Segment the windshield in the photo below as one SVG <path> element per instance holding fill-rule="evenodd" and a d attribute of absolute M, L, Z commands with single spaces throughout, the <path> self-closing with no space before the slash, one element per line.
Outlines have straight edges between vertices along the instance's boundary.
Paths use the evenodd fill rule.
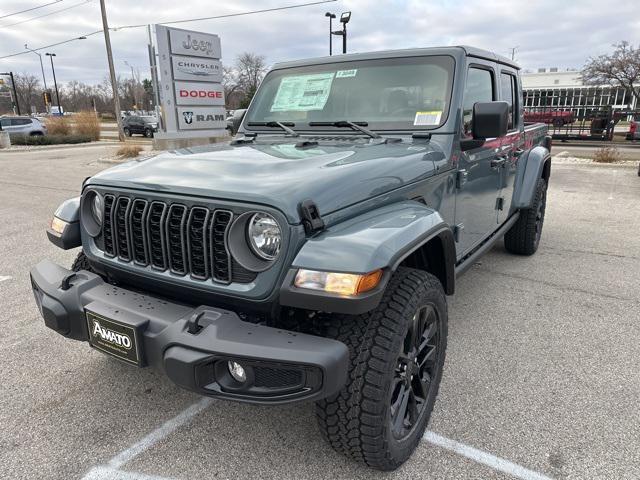
<path fill-rule="evenodd" d="M 346 120 L 352 122 L 367 122 L 369 128 L 382 130 L 431 129 L 441 126 L 446 120 L 450 102 L 454 64 L 453 58 L 448 56 L 429 56 L 355 61 L 299 67 L 273 71 L 266 76 L 247 115 L 247 122 L 294 122 L 296 130 L 312 130 L 308 122 L 333 122 Z"/>
<path fill-rule="evenodd" d="M 146 123 L 156 123 L 157 121 L 156 117 L 150 116 L 141 116 L 140 118 Z"/>

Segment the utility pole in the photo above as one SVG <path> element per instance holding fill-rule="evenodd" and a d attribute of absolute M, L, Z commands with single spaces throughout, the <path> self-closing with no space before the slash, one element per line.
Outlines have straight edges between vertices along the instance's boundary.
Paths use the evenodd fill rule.
<path fill-rule="evenodd" d="M 11 81 L 12 85 L 15 109 L 14 113 L 17 113 L 17 115 L 21 115 L 17 93 L 16 86 L 13 73 L 12 71 L 8 72 L 0 72 L 0 75 L 6 75 L 10 76 Z"/>
<path fill-rule="evenodd" d="M 53 57 L 57 55 L 54 53 L 45 53 L 45 55 L 49 56 L 51 61 L 52 72 L 53 76 L 55 90 L 56 94 L 56 99 L 58 108 L 58 112 L 61 116 L 63 114 L 59 96 L 59 92 L 56 79 L 55 70 L 54 68 Z"/>
<path fill-rule="evenodd" d="M 114 107 L 117 125 L 118 127 L 118 136 L 120 142 L 124 142 L 125 139 L 120 114 L 120 103 L 118 93 L 118 89 L 112 52 L 105 4 L 105 0 L 100 0 L 103 28 L 108 59 L 109 68 L 114 100 Z"/>

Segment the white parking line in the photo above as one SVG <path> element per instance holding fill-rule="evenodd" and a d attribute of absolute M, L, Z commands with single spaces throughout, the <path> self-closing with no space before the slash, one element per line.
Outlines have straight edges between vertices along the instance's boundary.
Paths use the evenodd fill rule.
<path fill-rule="evenodd" d="M 133 445 L 112 458 L 108 463 L 109 467 L 117 469 L 160 441 L 181 426 L 189 422 L 195 416 L 212 404 L 213 400 L 205 396 L 204 398 L 187 408 L 176 416 L 168 421 Z"/>
<path fill-rule="evenodd" d="M 2 282 L 12 279 L 12 277 L 10 276 L 0 276 L 0 282 Z"/>
<path fill-rule="evenodd" d="M 499 471 L 506 473 L 523 480 L 552 480 L 551 478 L 539 473 L 525 468 L 521 466 L 483 451 L 441 436 L 431 431 L 427 431 L 423 438 L 427 441 L 433 444 L 451 451 L 468 458 L 476 462 L 487 466 Z"/>
<path fill-rule="evenodd" d="M 107 465 L 98 466 L 93 468 L 84 476 L 82 480 L 172 480 L 166 477 L 152 476 L 140 473 L 120 470 L 121 467 L 166 437 L 200 413 L 213 403 L 212 399 L 206 397 L 193 404 L 128 448 L 124 450 L 108 461 Z M 488 453 L 439 435 L 431 431 L 427 431 L 423 437 L 425 441 L 463 456 L 498 471 L 506 473 L 522 480 L 553 480 L 549 477 Z"/>
<path fill-rule="evenodd" d="M 91 469 L 83 478 L 83 480 L 173 480 L 167 477 L 161 477 L 143 474 L 142 473 L 125 471 L 120 470 L 106 466 L 99 466 Z"/>

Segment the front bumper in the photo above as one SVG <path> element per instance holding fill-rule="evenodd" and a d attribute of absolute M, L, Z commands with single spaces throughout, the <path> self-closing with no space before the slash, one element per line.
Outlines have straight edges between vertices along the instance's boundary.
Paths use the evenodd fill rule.
<path fill-rule="evenodd" d="M 139 366 L 150 366 L 165 372 L 170 379 L 181 387 L 204 395 L 260 404 L 278 404 L 325 398 L 339 391 L 346 381 L 349 354 L 346 345 L 335 340 L 258 325 L 242 321 L 234 312 L 207 306 L 194 307 L 167 301 L 107 284 L 97 275 L 87 271 L 73 272 L 46 260 L 31 269 L 31 282 L 36 301 L 46 326 L 66 337 L 82 341 L 89 341 L 87 310 L 118 322 L 136 330 L 140 353 Z M 239 362 L 246 368 L 248 381 L 240 385 L 230 377 L 226 366 L 228 361 Z M 192 333 L 196 316 L 199 330 Z"/>

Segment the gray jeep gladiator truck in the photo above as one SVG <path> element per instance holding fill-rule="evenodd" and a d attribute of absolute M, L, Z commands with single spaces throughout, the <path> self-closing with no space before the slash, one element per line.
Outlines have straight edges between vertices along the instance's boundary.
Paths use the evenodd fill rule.
<path fill-rule="evenodd" d="M 543 124 L 525 125 L 518 65 L 503 57 L 471 47 L 445 47 L 345 55 L 277 64 L 266 76 L 240 124 L 238 136 L 230 142 L 174 151 L 116 166 L 83 181 L 81 196 L 59 206 L 46 233 L 53 243 L 63 249 L 83 247 L 71 269 L 44 260 L 31 270 L 31 285 L 46 327 L 133 365 L 159 369 L 180 386 L 205 396 L 267 405 L 314 400 L 321 433 L 334 449 L 377 469 L 388 470 L 401 466 L 420 442 L 433 408 L 443 371 L 447 338 L 447 295 L 454 295 L 456 278 L 502 237 L 507 251 L 531 256 L 540 242 L 550 170 L 550 139 Z"/>

